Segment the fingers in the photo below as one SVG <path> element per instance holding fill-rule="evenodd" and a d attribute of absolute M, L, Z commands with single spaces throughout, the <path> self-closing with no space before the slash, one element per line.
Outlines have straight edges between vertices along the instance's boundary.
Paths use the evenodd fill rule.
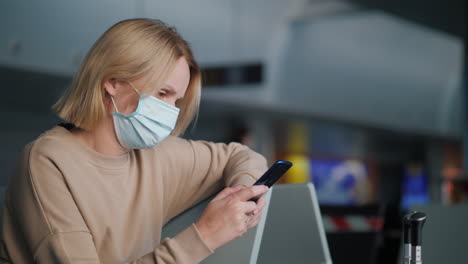
<path fill-rule="evenodd" d="M 254 212 L 257 208 L 257 204 L 255 202 L 247 201 L 249 202 L 244 202 L 242 203 L 244 208 L 243 212 L 246 214 L 248 214 Z"/>
<path fill-rule="evenodd" d="M 215 196 L 215 198 L 213 198 L 213 202 L 214 201 L 218 200 L 223 199 L 228 196 L 241 190 L 247 188 L 246 186 L 242 185 L 237 185 L 233 187 L 229 187 L 224 189 Z"/>
<path fill-rule="evenodd" d="M 266 199 L 264 195 L 257 201 L 257 207 L 254 211 L 253 213 L 256 214 L 261 211 L 262 211 L 266 204 Z"/>
<path fill-rule="evenodd" d="M 247 201 L 252 198 L 256 196 L 262 195 L 268 191 L 268 187 L 263 185 L 257 185 L 259 186 L 254 186 L 243 189 L 233 194 L 236 198 L 242 201 Z"/>
<path fill-rule="evenodd" d="M 258 214 L 251 216 L 248 222 L 248 226 L 247 224 L 248 229 L 255 227 L 260 221 L 262 217 L 263 212 L 261 210 Z"/>

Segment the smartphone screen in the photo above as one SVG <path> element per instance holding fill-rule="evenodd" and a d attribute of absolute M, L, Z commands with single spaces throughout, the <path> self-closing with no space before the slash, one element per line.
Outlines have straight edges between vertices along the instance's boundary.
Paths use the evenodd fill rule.
<path fill-rule="evenodd" d="M 270 188 L 273 184 L 277 182 L 281 176 L 283 176 L 286 171 L 293 165 L 290 161 L 279 160 L 273 164 L 264 174 L 264 175 L 255 182 L 254 185 L 265 185 L 269 187 Z M 257 202 L 257 200 L 261 197 L 255 197 L 249 200 L 252 201 Z"/>

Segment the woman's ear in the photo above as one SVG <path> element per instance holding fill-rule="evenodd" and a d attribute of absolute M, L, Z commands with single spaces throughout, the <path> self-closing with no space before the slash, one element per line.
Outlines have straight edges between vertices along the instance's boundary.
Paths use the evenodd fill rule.
<path fill-rule="evenodd" d="M 117 81 L 113 78 L 111 78 L 107 80 L 103 83 L 104 88 L 109 95 L 114 96 L 116 95 L 117 91 Z"/>

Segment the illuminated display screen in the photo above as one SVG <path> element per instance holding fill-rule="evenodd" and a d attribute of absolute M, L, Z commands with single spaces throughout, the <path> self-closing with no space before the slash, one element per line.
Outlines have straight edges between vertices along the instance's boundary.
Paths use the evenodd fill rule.
<path fill-rule="evenodd" d="M 318 159 L 310 159 L 310 172 L 311 180 L 314 184 L 316 189 L 319 202 L 326 205 L 359 205 L 368 203 L 371 198 L 371 192 L 368 169 L 363 161 L 355 160 L 340 160 Z"/>

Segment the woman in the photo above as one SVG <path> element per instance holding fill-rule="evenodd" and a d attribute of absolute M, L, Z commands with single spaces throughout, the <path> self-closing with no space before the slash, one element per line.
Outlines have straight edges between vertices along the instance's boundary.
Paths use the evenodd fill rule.
<path fill-rule="evenodd" d="M 200 91 L 200 71 L 187 44 L 175 31 L 159 21 L 144 19 L 130 19 L 115 24 L 98 39 L 85 58 L 70 87 L 54 107 L 59 116 L 70 123 L 53 128 L 25 147 L 7 191 L 3 219 L 0 260 L 15 263 L 195 263 L 202 260 L 218 248 L 239 236 L 258 223 L 265 203 L 264 197 L 257 204 L 248 200 L 267 191 L 267 186 L 248 187 L 267 169 L 265 159 L 260 155 L 239 144 L 217 144 L 209 142 L 184 140 L 177 137 L 185 130 L 198 110 Z M 161 238 L 161 229 L 170 219 L 202 200 L 221 191 L 210 203 L 199 220 L 173 238 Z"/>

